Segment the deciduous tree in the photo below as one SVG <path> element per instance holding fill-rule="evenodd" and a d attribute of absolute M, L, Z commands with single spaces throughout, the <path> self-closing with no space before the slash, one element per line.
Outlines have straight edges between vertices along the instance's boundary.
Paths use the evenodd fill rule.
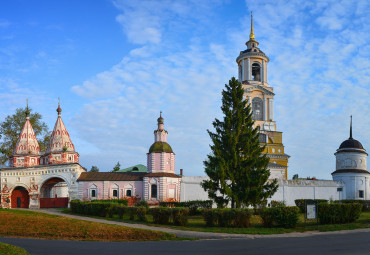
<path fill-rule="evenodd" d="M 6 117 L 4 121 L 0 123 L 0 164 L 5 164 L 9 158 L 12 154 L 20 133 L 22 130 L 26 120 L 25 112 L 27 108 L 17 108 L 14 114 Z M 36 112 L 34 113 L 31 112 L 29 119 L 39 143 L 40 149 L 41 152 L 45 152 L 50 139 L 50 135 L 47 124 L 42 121 L 42 115 Z M 30 112 L 32 110 L 29 108 Z"/>

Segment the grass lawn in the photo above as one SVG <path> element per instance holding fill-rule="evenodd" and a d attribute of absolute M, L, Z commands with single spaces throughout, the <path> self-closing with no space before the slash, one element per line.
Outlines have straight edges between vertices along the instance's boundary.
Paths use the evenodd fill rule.
<path fill-rule="evenodd" d="M 152 224 L 152 216 L 147 214 L 147 222 L 131 221 L 129 219 L 129 214 L 126 213 L 123 218 L 123 220 L 120 220 L 116 214 L 113 218 L 105 218 L 105 219 L 130 223 L 140 223 L 152 226 L 156 226 L 165 227 L 176 229 L 193 231 L 210 232 L 230 233 L 241 234 L 257 234 L 261 235 L 278 234 L 294 232 L 301 232 L 317 230 L 316 220 L 315 222 L 310 221 L 305 224 L 304 219 L 304 214 L 300 214 L 300 220 L 298 224 L 295 228 L 291 229 L 277 228 L 266 228 L 262 226 L 262 221 L 260 217 L 254 214 L 251 219 L 251 226 L 248 228 L 234 228 L 212 227 L 206 227 L 202 215 L 193 216 L 189 216 L 188 224 L 184 227 L 180 226 L 168 225 L 160 225 Z M 323 225 L 318 225 L 318 230 L 323 232 L 325 231 L 348 230 L 363 228 L 370 228 L 370 212 L 363 212 L 360 217 L 356 222 L 352 223 L 345 224 Z M 63 212 L 70 213 L 70 209 L 64 209 Z M 91 215 L 86 217 L 92 217 Z M 100 218 L 99 216 L 94 218 Z"/>
<path fill-rule="evenodd" d="M 9 244 L 1 243 L 0 244 L 0 255 L 29 255 L 29 254 L 25 249 L 15 246 Z"/>
<path fill-rule="evenodd" d="M 60 216 L 52 215 L 25 210 L 7 209 L 0 209 L 0 236 L 9 237 L 41 238 L 48 239 L 88 240 L 101 241 L 136 241 L 159 240 L 172 240 L 177 238 L 172 234 L 156 231 L 144 230 L 113 225 L 78 220 Z"/>

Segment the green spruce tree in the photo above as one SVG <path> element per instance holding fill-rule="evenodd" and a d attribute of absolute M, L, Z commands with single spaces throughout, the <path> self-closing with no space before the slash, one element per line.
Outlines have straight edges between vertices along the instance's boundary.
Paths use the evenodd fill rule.
<path fill-rule="evenodd" d="M 119 160 L 116 165 L 114 167 L 112 171 L 112 172 L 116 172 L 120 170 L 120 165 Z"/>
<path fill-rule="evenodd" d="M 222 92 L 222 105 L 221 109 L 224 115 L 223 121 L 216 119 L 213 123 L 215 133 L 207 130 L 213 143 L 210 147 L 212 152 L 204 162 L 206 175 L 210 178 L 202 183 L 203 188 L 208 192 L 209 197 L 215 201 L 220 208 L 230 201 L 232 208 L 251 205 L 255 206 L 265 201 L 277 191 L 277 181 L 268 181 L 271 172 L 267 169 L 269 160 L 263 152 L 265 146 L 260 146 L 259 139 L 259 134 L 257 128 L 253 128 L 254 123 L 250 107 L 243 98 L 244 92 L 241 84 L 233 77 Z"/>

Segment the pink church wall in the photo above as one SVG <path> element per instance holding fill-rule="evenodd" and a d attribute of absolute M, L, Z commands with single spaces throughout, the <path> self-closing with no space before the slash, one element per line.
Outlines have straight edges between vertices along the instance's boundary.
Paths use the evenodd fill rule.
<path fill-rule="evenodd" d="M 97 193 L 95 199 L 107 199 L 112 198 L 112 190 L 117 187 L 119 191 L 119 199 L 125 197 L 126 191 L 130 184 L 132 187 L 132 196 L 138 196 L 143 199 L 143 181 L 93 181 L 91 182 L 79 182 L 79 185 L 82 185 L 82 200 L 91 200 L 90 193 L 90 189 L 96 185 Z"/>

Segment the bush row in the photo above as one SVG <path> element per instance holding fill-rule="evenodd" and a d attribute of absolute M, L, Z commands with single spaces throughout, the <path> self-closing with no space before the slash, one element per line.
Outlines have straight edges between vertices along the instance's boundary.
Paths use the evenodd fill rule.
<path fill-rule="evenodd" d="M 333 203 L 329 204 L 319 204 L 318 207 L 318 215 L 320 224 L 327 224 L 348 223 L 353 222 L 357 219 L 358 219 L 361 213 L 362 209 L 362 205 L 358 203 Z"/>
<path fill-rule="evenodd" d="M 369 211 L 370 209 L 370 200 L 360 200 L 349 199 L 345 200 L 338 200 L 334 202 L 338 203 L 347 204 L 357 203 L 362 204 L 362 211 Z"/>
<path fill-rule="evenodd" d="M 95 199 L 97 200 L 92 200 L 89 202 L 100 203 L 116 203 L 121 204 L 127 206 L 128 204 L 128 200 L 126 199 L 110 199 L 106 200 L 102 199 Z"/>
<path fill-rule="evenodd" d="M 171 218 L 174 225 L 186 226 L 188 220 L 189 208 L 172 208 L 162 207 L 152 208 L 148 209 L 145 203 L 142 203 L 143 206 L 132 207 L 128 207 L 119 203 L 95 202 L 84 202 L 77 200 L 72 200 L 70 203 L 72 213 L 82 214 L 94 216 L 104 217 L 108 217 L 113 218 L 114 215 L 118 215 L 118 217 L 122 220 L 125 213 L 129 214 L 129 219 L 132 220 L 147 221 L 147 215 L 150 214 L 153 216 L 153 223 L 158 224 L 169 224 Z"/>
<path fill-rule="evenodd" d="M 182 207 L 189 208 L 189 214 L 191 215 L 195 215 L 199 213 L 197 212 L 202 212 L 197 209 L 205 209 L 212 208 L 212 204 L 213 204 L 212 200 L 192 200 L 194 201 L 180 202 L 161 202 L 158 204 L 162 207 Z"/>
<path fill-rule="evenodd" d="M 294 206 L 289 207 L 283 206 L 276 206 L 278 207 L 265 208 L 260 211 L 260 215 L 262 219 L 264 228 L 265 227 L 273 227 L 275 226 L 287 228 L 294 228 L 298 222 L 300 209 L 298 207 Z"/>
<path fill-rule="evenodd" d="M 202 213 L 205 223 L 206 221 L 206 226 L 210 227 L 214 226 L 225 227 L 233 227 L 244 228 L 249 227 L 250 223 L 250 219 L 252 214 L 252 210 L 248 209 L 235 209 L 226 208 L 222 209 L 203 209 Z"/>
<path fill-rule="evenodd" d="M 299 207 L 301 213 L 305 213 L 305 202 L 307 202 L 305 201 L 310 202 L 324 203 L 327 204 L 328 202 L 328 200 L 322 199 L 297 199 L 296 201 L 295 199 L 295 203 L 297 207 Z"/>

